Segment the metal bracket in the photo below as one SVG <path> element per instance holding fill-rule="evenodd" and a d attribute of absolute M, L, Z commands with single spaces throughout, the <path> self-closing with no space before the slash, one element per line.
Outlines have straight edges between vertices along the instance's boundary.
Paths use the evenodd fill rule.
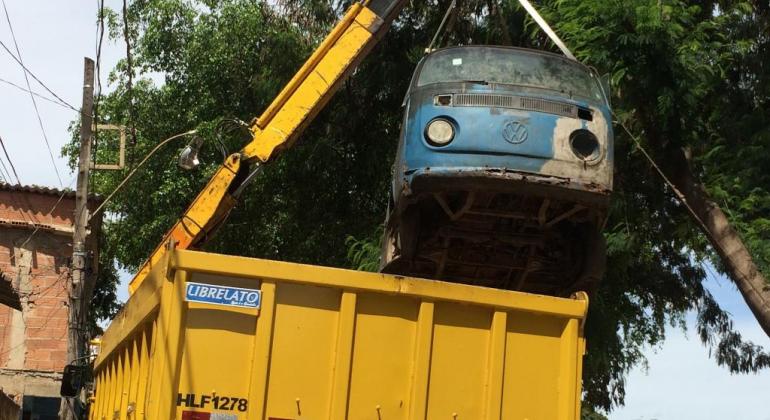
<path fill-rule="evenodd" d="M 120 140 L 119 145 L 119 160 L 117 164 L 100 164 L 95 162 L 91 162 L 91 169 L 100 170 L 122 170 L 125 166 L 125 157 L 126 135 L 126 127 L 109 124 L 94 124 L 92 131 L 94 132 L 99 131 L 118 131 Z M 93 138 L 92 141 L 96 141 Z"/>

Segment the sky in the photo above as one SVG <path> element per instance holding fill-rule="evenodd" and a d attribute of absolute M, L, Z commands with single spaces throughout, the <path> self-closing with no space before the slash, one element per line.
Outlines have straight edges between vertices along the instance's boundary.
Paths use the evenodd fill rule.
<path fill-rule="evenodd" d="M 742 419 L 747 420 L 769 420 L 770 372 L 766 371 L 758 375 L 731 375 L 724 369 L 717 366 L 695 335 L 691 317 L 689 335 L 675 328 L 668 332 L 668 338 L 662 346 L 648 349 L 645 353 L 649 361 L 649 370 L 634 369 L 628 378 L 626 405 L 610 414 L 612 420 Z M 82 100 L 83 72 L 83 56 L 95 58 L 97 1 L 73 0 L 5 0 L 24 64 L 50 89 L 63 99 L 77 108 Z M 23 184 L 34 184 L 60 188 L 74 186 L 74 174 L 60 155 L 61 147 L 71 138 L 67 127 L 78 114 L 70 109 L 39 99 L 38 107 L 55 163 L 52 161 L 29 94 L 8 84 L 4 80 L 26 88 L 23 70 L 0 46 L 0 135 Z M 770 349 L 770 341 L 757 324 L 730 280 L 711 275 L 707 284 L 719 303 L 733 315 L 736 326 L 743 335 Z M 125 53 L 124 45 L 111 42 L 105 38 L 101 58 L 103 89 L 108 92 L 107 73 Z M 0 40 L 15 52 L 12 36 L 4 14 L 0 9 Z M 32 90 L 47 97 L 52 96 L 31 78 Z M 119 294 L 125 299 L 127 286 L 123 283 Z M 119 7 L 119 2 L 108 0 L 106 6 Z"/>

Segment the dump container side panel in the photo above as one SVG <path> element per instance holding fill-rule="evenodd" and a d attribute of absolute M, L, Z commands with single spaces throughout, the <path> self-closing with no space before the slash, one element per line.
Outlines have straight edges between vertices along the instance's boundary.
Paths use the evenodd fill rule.
<path fill-rule="evenodd" d="M 140 362 L 141 356 L 140 352 L 141 350 L 141 333 L 130 343 L 131 353 L 131 370 L 130 381 L 128 391 L 126 418 L 131 418 L 131 416 L 135 417 L 137 394 L 140 378 L 139 378 L 141 366 Z"/>
<path fill-rule="evenodd" d="M 342 419 L 346 417 L 350 385 L 355 324 L 356 320 L 356 309 L 358 301 L 358 296 L 355 292 L 343 291 L 341 298 L 334 359 L 331 392 L 329 399 L 330 403 L 329 419 Z"/>
<path fill-rule="evenodd" d="M 141 325 L 149 319 L 154 317 L 161 301 L 162 286 L 166 283 L 165 270 L 159 270 L 165 267 L 158 266 L 124 306 L 112 321 L 102 337 L 101 347 L 95 363 L 95 368 L 99 369 L 102 362 L 113 354 L 114 350 L 128 340 Z"/>
<path fill-rule="evenodd" d="M 490 420 L 501 420 L 501 415 L 503 392 L 503 383 L 506 351 L 506 346 L 507 324 L 508 314 L 502 311 L 495 311 L 492 318 L 490 336 L 490 340 L 488 348 L 488 360 L 486 376 L 485 414 L 484 418 Z"/>
<path fill-rule="evenodd" d="M 109 373 L 110 389 L 106 403 L 102 414 L 104 419 L 112 419 L 114 411 L 115 403 L 115 396 L 119 389 L 117 373 L 118 357 L 113 357 L 109 364 Z"/>
<path fill-rule="evenodd" d="M 314 419 L 326 418 L 330 409 L 329 403 L 336 338 L 338 326 L 341 291 L 337 289 L 307 285 L 284 283 L 277 284 L 273 338 L 269 378 L 268 383 L 266 417 L 285 418 L 291 419 L 301 416 Z"/>
<path fill-rule="evenodd" d="M 153 330 L 155 324 L 154 320 L 145 324 L 144 328 L 140 331 L 138 339 L 140 343 L 139 374 L 139 378 L 138 387 L 136 393 L 136 419 L 142 420 L 146 418 L 146 406 L 148 383 L 150 375 L 150 366 L 152 362 L 150 355 L 150 347 L 152 342 Z"/>
<path fill-rule="evenodd" d="M 484 412 L 483 400 L 486 380 L 486 372 L 492 312 L 489 308 L 482 308 L 454 303 L 440 302 L 436 304 L 433 335 L 433 345 L 427 413 L 427 419 L 482 419 Z"/>
<path fill-rule="evenodd" d="M 248 410 L 249 403 L 248 396 L 250 373 L 254 351 L 254 335 L 256 328 L 258 309 L 228 307 L 192 302 L 184 302 L 181 309 L 186 312 L 184 326 L 184 340 L 181 346 L 181 362 L 178 382 L 175 387 L 175 406 L 176 418 L 182 418 L 185 411 L 194 411 L 244 416 Z M 260 286 L 258 281 L 232 277 L 193 274 L 190 281 L 213 285 L 256 289 Z"/>
<path fill-rule="evenodd" d="M 419 308 L 416 329 L 415 342 L 411 369 L 412 373 L 409 407 L 409 420 L 421 420 L 425 418 L 427 407 L 431 358 L 433 342 L 433 335 L 435 308 L 434 302 L 426 301 L 421 301 Z"/>
<path fill-rule="evenodd" d="M 361 293 L 358 297 L 358 310 L 356 315 L 353 360 L 351 372 L 349 405 L 347 419 L 376 420 L 383 418 L 398 420 L 407 418 L 411 386 L 416 329 L 420 301 L 414 299 L 370 293 Z"/>
<path fill-rule="evenodd" d="M 186 312 L 183 308 L 184 284 L 189 273 L 177 270 L 172 279 L 165 280 L 161 288 L 160 309 L 156 323 L 151 356 L 153 360 L 150 374 L 145 416 L 149 419 L 160 419 L 173 418 L 176 407 L 177 386 L 181 368 L 181 344 L 184 339 L 184 328 Z"/>
<path fill-rule="evenodd" d="M 266 406 L 267 387 L 270 365 L 273 333 L 274 329 L 276 284 L 273 280 L 263 280 L 261 285 L 262 299 L 259 317 L 256 328 L 253 357 L 250 376 L 249 403 L 248 419 L 263 419 Z"/>
<path fill-rule="evenodd" d="M 576 398 L 575 389 L 575 384 L 579 383 L 580 379 L 577 375 L 578 369 L 578 362 L 576 355 L 578 352 L 578 340 L 579 322 L 575 319 L 566 320 L 566 325 L 562 332 L 561 340 L 560 357 L 561 373 L 559 387 L 559 418 L 569 418 L 575 414 L 575 407 L 580 406 L 580 399 Z"/>
<path fill-rule="evenodd" d="M 150 291 L 151 281 L 143 284 L 105 336 L 107 353 L 100 354 L 96 369 L 98 381 L 93 419 L 127 418 L 145 419 L 196 418 L 206 415 L 182 415 L 186 411 L 214 413 L 213 418 L 231 419 L 438 420 L 578 419 L 583 346 L 581 323 L 588 303 L 584 300 L 569 300 L 431 281 L 175 250 L 170 256 L 180 255 L 168 270 L 158 265 L 151 276 L 174 275 L 157 282 L 156 289 Z M 261 309 L 185 301 L 187 282 L 262 290 Z M 140 294 L 156 302 L 137 302 Z"/>
<path fill-rule="evenodd" d="M 143 418 L 144 393 L 146 389 L 149 373 L 149 366 L 148 342 L 151 332 L 152 322 L 146 322 L 131 336 L 126 339 L 118 347 L 114 347 L 111 356 L 103 359 L 99 367 L 94 373 L 96 383 L 95 400 L 90 409 L 89 419 L 128 419 Z"/>
<path fill-rule="evenodd" d="M 100 407 L 104 399 L 102 396 L 105 388 L 104 371 L 95 373 L 95 385 L 94 400 L 91 405 L 89 411 L 89 420 L 94 420 L 99 419 Z"/>
<path fill-rule="evenodd" d="M 562 336 L 567 319 L 517 312 L 511 312 L 508 319 L 505 372 L 504 377 L 502 419 L 554 419 L 559 418 L 558 407 L 560 378 L 563 374 L 561 358 Z"/>
<path fill-rule="evenodd" d="M 131 343 L 129 342 L 121 351 L 122 378 L 120 385 L 120 392 L 116 401 L 117 406 L 116 411 L 120 420 L 125 420 L 127 416 L 127 411 L 130 387 L 132 366 L 131 360 L 130 347 Z"/>

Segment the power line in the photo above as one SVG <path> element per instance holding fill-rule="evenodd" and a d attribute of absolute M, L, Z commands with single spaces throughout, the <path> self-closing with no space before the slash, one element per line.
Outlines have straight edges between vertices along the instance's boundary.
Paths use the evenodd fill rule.
<path fill-rule="evenodd" d="M 68 190 L 73 184 L 77 178 L 73 178 L 69 184 L 68 189 L 63 188 L 58 199 L 52 207 L 45 216 L 51 216 L 55 210 L 62 201 L 66 194 L 71 192 L 71 190 Z M 34 236 L 40 229 L 42 223 L 38 223 L 33 231 L 25 240 L 19 247 L 24 247 Z"/>
<path fill-rule="evenodd" d="M 10 173 L 7 168 L 4 162 L 0 158 L 0 172 L 2 172 L 3 181 L 8 184 L 12 184 L 12 180 L 10 176 Z"/>
<path fill-rule="evenodd" d="M 122 9 L 124 28 L 124 38 L 126 46 L 126 73 L 127 77 L 126 90 L 129 108 L 128 113 L 131 138 L 131 143 L 135 146 L 137 142 L 136 129 L 136 111 L 135 100 L 133 92 L 133 69 L 132 48 L 130 38 L 130 30 L 128 14 L 128 7 L 127 0 L 123 0 L 123 11 Z M 133 163 L 133 155 L 129 155 L 129 159 L 132 165 Z"/>
<path fill-rule="evenodd" d="M 96 61 L 95 63 L 97 71 L 96 75 L 97 77 L 97 100 L 101 93 L 101 89 L 102 89 L 100 73 L 101 54 L 104 35 L 105 31 L 104 24 L 104 0 L 97 0 L 99 22 L 97 26 L 98 40 L 96 50 Z"/>
<path fill-rule="evenodd" d="M 35 96 L 39 98 L 57 105 L 68 109 L 72 109 L 68 105 L 35 92 L 27 89 L 14 83 L 4 79 L 0 78 L 0 82 L 9 85 L 18 89 L 24 92 L 30 93 Z M 79 112 L 76 108 L 74 111 Z"/>
<path fill-rule="evenodd" d="M 32 93 L 29 78 L 26 72 L 24 72 L 24 76 L 29 93 L 45 143 L 47 150 L 48 150 L 52 165 L 61 186 L 63 187 L 63 182 L 57 166 L 43 122 L 38 108 L 37 101 Z M 9 14 L 6 5 L 5 0 L 2 0 L 2 3 L 6 18 L 11 33 L 15 48 L 19 61 L 23 64 L 22 59 L 22 55 L 20 51 L 11 22 Z"/>
<path fill-rule="evenodd" d="M 12 170 L 18 184 L 21 185 L 21 183 L 14 165 L 9 155 L 2 139 L 2 137 L 0 137 L 0 147 L 2 147 L 3 151 L 8 162 Z"/>
<path fill-rule="evenodd" d="M 11 175 L 10 177 L 10 172 L 2 159 L 0 157 L 0 172 L 2 172 L 6 183 L 11 184 L 12 182 Z"/>
<path fill-rule="evenodd" d="M 54 92 L 44 83 L 15 56 L 2 40 L 0 40 L 0 46 L 21 66 L 27 74 L 33 78 L 37 82 L 47 91 L 57 99 L 72 109 L 79 112 L 78 109 L 73 106 L 69 103 L 64 100 Z"/>
<path fill-rule="evenodd" d="M 99 132 L 98 128 L 99 120 L 99 105 L 102 92 L 101 73 L 101 52 L 105 30 L 104 29 L 104 0 L 97 0 L 98 14 L 96 52 L 95 70 L 97 83 L 96 84 L 96 92 L 94 96 L 93 115 L 93 143 L 92 158 L 95 163 L 96 161 L 98 152 L 99 140 Z M 94 182 L 93 178 L 89 178 L 89 184 Z"/>

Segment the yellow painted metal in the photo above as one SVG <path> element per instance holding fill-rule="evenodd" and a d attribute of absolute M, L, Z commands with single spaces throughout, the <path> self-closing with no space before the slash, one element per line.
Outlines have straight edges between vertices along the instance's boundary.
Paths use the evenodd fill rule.
<path fill-rule="evenodd" d="M 357 2 L 352 5 L 347 13 L 263 114 L 253 124 L 251 128 L 254 134 L 253 140 L 242 150 L 245 157 L 255 157 L 264 162 L 268 160 L 279 150 L 289 147 L 301 132 L 306 124 L 320 111 L 336 91 L 339 84 L 364 56 L 376 41 L 375 33 L 383 21 L 370 10 Z"/>
<path fill-rule="evenodd" d="M 582 324 L 589 304 L 583 293 L 571 300 L 436 281 L 181 250 L 165 253 L 105 333 L 95 367 L 98 385 L 90 419 L 181 419 L 184 411 L 219 413 L 229 419 L 431 420 L 579 419 L 581 369 L 584 344 Z M 184 301 L 188 282 L 262 290 L 260 309 L 231 307 Z M 214 398 L 236 402 L 219 409 L 212 408 Z"/>
<path fill-rule="evenodd" d="M 223 166 L 218 169 L 207 185 L 196 198 L 176 224 L 171 228 L 162 241 L 132 279 L 129 284 L 129 293 L 133 294 L 156 264 L 162 259 L 165 254 L 171 240 L 176 248 L 187 249 L 197 240 L 208 233 L 225 217 L 235 204 L 235 200 L 227 191 L 240 168 L 241 160 L 239 154 L 233 154 L 227 158 Z"/>
<path fill-rule="evenodd" d="M 354 3 L 342 19 L 265 111 L 251 126 L 253 138 L 239 153 L 230 155 L 180 219 L 169 231 L 129 284 L 129 293 L 133 294 L 151 270 L 162 258 L 171 240 L 177 249 L 187 249 L 204 239 L 205 235 L 226 218 L 237 201 L 230 193 L 241 165 L 247 165 L 255 161 L 267 162 L 280 150 L 290 147 L 302 131 L 335 93 L 340 84 L 374 45 L 389 25 L 362 3 Z"/>

